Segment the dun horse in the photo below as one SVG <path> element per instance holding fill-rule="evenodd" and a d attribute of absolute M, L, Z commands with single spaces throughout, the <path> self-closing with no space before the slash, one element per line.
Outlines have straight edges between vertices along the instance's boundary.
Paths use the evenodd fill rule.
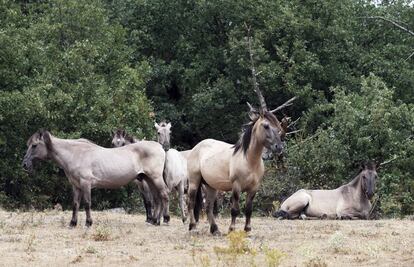
<path fill-rule="evenodd" d="M 217 190 L 226 191 L 232 191 L 232 203 L 231 214 L 232 218 L 229 231 L 234 230 L 236 219 L 239 214 L 239 198 L 241 192 L 247 192 L 246 205 L 245 210 L 246 220 L 244 230 L 251 231 L 250 221 L 252 212 L 252 206 L 253 200 L 261 182 L 264 172 L 264 166 L 262 158 L 262 152 L 265 147 L 271 150 L 278 155 L 283 152 L 283 145 L 282 140 L 285 134 L 285 129 L 283 129 L 280 122 L 272 112 L 267 110 L 266 103 L 259 89 L 255 86 L 255 90 L 259 97 L 261 105 L 260 112 L 249 105 L 250 109 L 250 122 L 244 126 L 244 130 L 238 142 L 234 145 L 212 139 L 207 139 L 200 142 L 192 149 L 188 159 L 189 187 L 189 214 L 190 218 L 189 231 L 195 229 L 196 225 L 196 220 L 194 215 L 194 211 L 200 208 L 200 197 L 196 197 L 201 193 L 201 184 L 206 184 L 207 214 L 210 225 L 210 232 L 215 235 L 220 233 L 216 224 L 213 212 L 213 202 L 216 197 Z M 280 110 L 278 108 L 272 111 Z"/>
<path fill-rule="evenodd" d="M 144 180 L 148 183 L 153 193 L 155 204 L 155 212 L 156 216 L 154 223 L 159 224 L 161 215 L 164 207 L 167 203 L 168 199 L 167 189 L 163 181 L 162 175 L 164 167 L 165 153 L 162 148 L 158 143 L 151 141 L 141 141 L 131 145 L 118 148 L 104 148 L 84 139 L 70 140 L 72 139 L 62 139 L 55 137 L 48 131 L 38 131 L 31 136 L 27 143 L 28 148 L 23 160 L 23 166 L 27 171 L 32 171 L 33 167 L 33 161 L 38 160 L 51 160 L 64 170 L 73 188 L 73 212 L 70 226 L 76 226 L 79 206 L 82 196 L 85 202 L 86 220 L 86 226 L 92 226 L 92 220 L 90 212 L 91 204 L 91 189 L 96 188 L 118 188 L 126 184 L 135 179 Z"/>
<path fill-rule="evenodd" d="M 345 219 L 368 219 L 371 208 L 371 204 L 370 200 L 374 194 L 376 179 L 378 178 L 375 164 L 370 162 L 364 166 L 362 170 L 351 182 L 333 190 L 306 190 L 302 189 L 296 192 L 282 203 L 281 209 L 273 214 L 274 217 L 279 217 L 293 219 L 301 217 L 305 219 L 308 217 L 314 218 Z"/>
<path fill-rule="evenodd" d="M 145 180 L 139 181 L 141 180 L 135 179 L 134 182 L 137 186 L 141 194 L 146 212 L 146 222 L 152 223 L 152 200 L 153 198 L 149 186 Z M 113 147 L 119 147 L 131 144 L 140 141 L 139 139 L 126 133 L 126 131 L 122 129 L 119 129 L 113 133 L 113 137 L 112 142 Z"/>
<path fill-rule="evenodd" d="M 179 195 L 179 204 L 181 211 L 182 221 L 185 222 L 186 221 L 185 208 L 184 193 L 187 182 L 187 162 L 186 158 L 187 152 L 180 153 L 180 152 L 174 149 L 170 149 L 170 145 L 171 123 L 162 122 L 159 124 L 155 122 L 155 127 L 157 131 L 157 140 L 163 147 L 166 152 L 166 158 L 164 170 L 164 180 L 170 192 L 174 189 L 176 189 Z M 168 203 L 164 211 L 164 221 L 168 222 L 170 218 L 169 211 L 169 206 Z"/>

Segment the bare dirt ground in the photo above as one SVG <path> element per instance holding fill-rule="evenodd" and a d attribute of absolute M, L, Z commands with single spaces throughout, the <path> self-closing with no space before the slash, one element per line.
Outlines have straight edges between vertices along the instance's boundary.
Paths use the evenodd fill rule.
<path fill-rule="evenodd" d="M 157 227 L 144 223 L 144 215 L 133 215 L 109 212 L 93 212 L 94 225 L 88 229 L 83 226 L 85 219 L 84 212 L 80 213 L 79 224 L 74 230 L 67 227 L 72 213 L 54 210 L 43 212 L 11 212 L 0 210 L 0 266 L 7 266 L 227 266 L 277 266 L 280 262 L 280 266 L 414 266 L 414 220 L 342 221 L 284 221 L 267 218 L 253 217 L 252 222 L 253 231 L 245 238 L 240 233 L 231 246 L 227 235 L 217 237 L 210 236 L 205 218 L 199 224 L 197 233 L 189 234 L 187 228 L 178 217 L 172 217 L 170 224 Z M 230 218 L 218 218 L 218 223 L 221 231 L 226 234 Z M 238 219 L 238 229 L 242 229 L 244 219 Z M 243 250 L 238 251 L 233 248 L 239 244 Z"/>

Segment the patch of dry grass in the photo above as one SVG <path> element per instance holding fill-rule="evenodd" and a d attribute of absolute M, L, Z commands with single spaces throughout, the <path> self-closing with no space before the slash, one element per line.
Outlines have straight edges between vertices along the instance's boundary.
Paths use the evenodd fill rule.
<path fill-rule="evenodd" d="M 209 233 L 209 226 L 204 218 L 200 222 L 197 235 L 189 235 L 187 225 L 183 225 L 180 218 L 173 217 L 169 225 L 156 227 L 146 224 L 144 216 L 102 212 L 93 212 L 94 225 L 89 229 L 84 227 L 85 214 L 80 212 L 78 228 L 69 229 L 70 212 L 55 210 L 40 212 L 8 212 L 0 210 L 0 252 L 3 266 L 49 266 L 53 265 L 106 266 L 252 266 L 310 266 L 314 267 L 339 266 L 414 266 L 414 223 L 409 220 L 349 221 L 281 221 L 270 218 L 252 218 L 253 231 L 247 235 L 237 231 L 235 236 L 212 237 Z M 223 232 L 229 227 L 230 218 L 218 218 L 219 227 Z M 224 252 L 235 252 L 236 261 L 232 264 L 226 261 Z M 240 230 L 244 226 L 240 218 L 237 225 Z"/>

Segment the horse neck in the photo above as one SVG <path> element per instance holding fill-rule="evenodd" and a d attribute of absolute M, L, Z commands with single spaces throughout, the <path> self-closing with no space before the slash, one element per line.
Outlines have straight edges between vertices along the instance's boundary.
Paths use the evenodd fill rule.
<path fill-rule="evenodd" d="M 246 159 L 249 165 L 250 166 L 254 167 L 262 164 L 262 154 L 264 147 L 263 142 L 260 142 L 253 133 L 251 137 L 251 140 L 249 148 L 246 152 Z"/>
<path fill-rule="evenodd" d="M 51 136 L 52 148 L 50 152 L 49 150 L 50 155 L 49 155 L 52 160 L 60 167 L 66 170 L 71 159 L 75 158 L 76 151 L 75 151 L 77 146 L 74 146 L 74 142 L 76 142 L 77 141 L 61 139 L 56 137 Z"/>
<path fill-rule="evenodd" d="M 352 181 L 347 184 L 347 186 L 349 186 L 353 188 L 355 193 L 358 197 L 363 198 L 364 196 L 362 189 L 361 180 L 360 175 L 361 177 L 361 173 L 359 173 Z"/>

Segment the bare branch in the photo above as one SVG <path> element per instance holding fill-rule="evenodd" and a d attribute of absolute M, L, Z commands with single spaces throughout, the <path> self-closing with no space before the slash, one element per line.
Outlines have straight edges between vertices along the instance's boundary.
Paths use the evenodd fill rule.
<path fill-rule="evenodd" d="M 254 64 L 253 54 L 251 40 L 250 32 L 251 28 L 245 24 L 247 31 L 248 34 L 247 39 L 249 51 L 251 67 L 252 77 L 253 84 L 254 90 L 258 96 L 260 103 L 261 110 L 263 111 L 267 110 L 267 106 L 264 98 L 259 88 L 259 83 L 258 85 L 257 79 L 258 73 L 256 73 L 256 70 Z"/>
<path fill-rule="evenodd" d="M 292 102 L 297 98 L 296 96 L 290 99 L 280 106 L 270 111 L 273 113 L 286 107 L 292 105 Z"/>
<path fill-rule="evenodd" d="M 385 161 L 379 164 L 380 167 L 390 163 L 391 162 L 399 158 L 397 155 L 393 155 L 395 156 L 391 159 Z"/>
<path fill-rule="evenodd" d="M 406 61 L 410 59 L 414 54 L 414 52 L 413 52 L 404 60 Z"/>
<path fill-rule="evenodd" d="M 303 130 L 301 129 L 293 131 L 286 133 L 286 135 L 296 134 L 294 133 L 300 132 Z"/>
<path fill-rule="evenodd" d="M 288 127 L 289 128 L 292 126 L 296 125 L 296 124 L 299 120 L 301 117 L 299 117 L 299 118 L 289 124 Z"/>
<path fill-rule="evenodd" d="M 401 25 L 395 21 L 381 16 L 373 16 L 369 17 L 364 17 L 362 18 L 369 19 L 378 19 L 383 20 L 392 24 L 400 29 L 405 31 L 414 36 L 414 32 Z"/>

